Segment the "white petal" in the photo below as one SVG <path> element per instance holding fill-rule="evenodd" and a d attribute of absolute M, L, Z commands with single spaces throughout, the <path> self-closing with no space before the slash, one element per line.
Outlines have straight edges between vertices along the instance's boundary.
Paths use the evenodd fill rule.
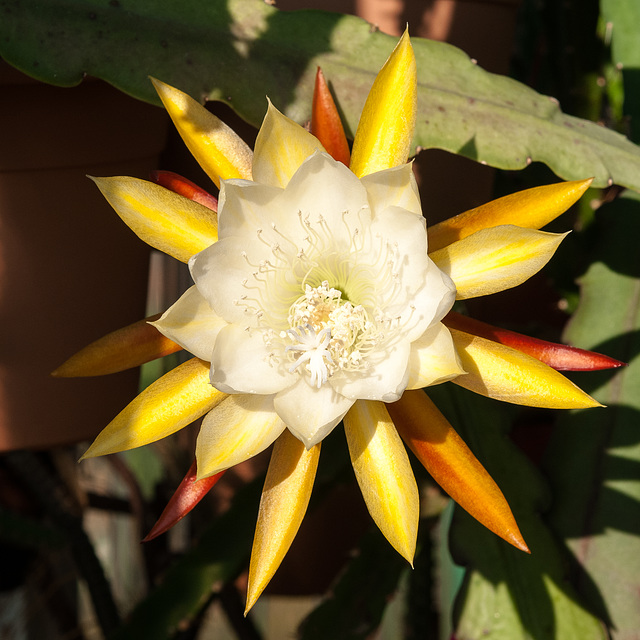
<path fill-rule="evenodd" d="M 218 237 L 222 238 L 235 235 L 248 234 L 255 238 L 257 229 L 263 226 L 265 212 L 272 204 L 275 198 L 282 193 L 282 189 L 244 180 L 230 180 L 222 182 L 221 186 L 218 209 Z"/>
<path fill-rule="evenodd" d="M 427 255 L 424 219 L 398 207 L 390 207 L 375 217 L 371 227 L 373 236 L 378 234 L 391 245 L 397 245 L 401 250 L 400 263 L 396 269 L 398 277 L 397 286 L 382 296 L 387 299 L 379 302 L 387 315 L 400 318 L 398 325 L 402 330 L 403 338 L 410 342 L 418 338 L 432 324 L 440 320 L 451 308 L 455 300 L 455 286 L 450 278 L 439 269 Z"/>
<path fill-rule="evenodd" d="M 188 351 L 197 357 L 208 362 L 211 360 L 211 355 L 218 333 L 227 323 L 213 312 L 211 308 L 195 286 L 191 286 L 158 320 L 150 323 L 154 326 L 164 335 L 179 344 Z"/>
<path fill-rule="evenodd" d="M 285 187 L 292 176 L 305 159 L 318 149 L 324 152 L 324 148 L 318 139 L 296 123 L 282 114 L 269 102 L 268 110 L 256 139 L 252 171 L 254 180 L 267 185 L 279 187 Z"/>
<path fill-rule="evenodd" d="M 462 367 L 449 330 L 442 323 L 438 322 L 427 330 L 420 338 L 411 344 L 411 353 L 409 361 L 409 378 L 407 389 L 416 389 L 445 382 L 465 373 Z"/>
<path fill-rule="evenodd" d="M 429 318 L 429 325 L 440 321 L 451 309 L 455 301 L 456 295 L 456 288 L 454 283 L 450 277 L 438 268 L 430 258 L 428 261 L 426 279 L 426 286 L 414 302 L 420 313 L 424 314 L 424 318 Z M 417 338 L 414 336 L 409 339 L 412 341 Z"/>
<path fill-rule="evenodd" d="M 254 293 L 257 280 L 253 274 L 257 271 L 256 267 L 251 265 L 243 254 L 241 239 L 234 237 L 223 239 L 192 257 L 188 262 L 192 277 L 200 293 L 206 300 L 215 313 L 230 323 L 240 324 L 244 327 L 257 325 L 258 321 L 257 312 L 261 309 L 250 303 L 240 304 L 242 296 Z"/>
<path fill-rule="evenodd" d="M 286 367 L 283 354 L 279 353 L 277 359 L 270 356 L 272 348 L 266 344 L 262 330 L 253 329 L 249 331 L 238 325 L 229 324 L 220 331 L 214 347 L 211 362 L 211 382 L 217 389 L 228 393 L 273 394 L 293 385 L 299 375 L 290 373 Z"/>
<path fill-rule="evenodd" d="M 262 234 L 260 238 L 262 245 L 270 251 L 272 246 L 281 245 L 283 250 L 295 253 L 300 249 L 307 249 L 310 245 L 308 238 L 312 235 L 312 244 L 330 251 L 348 251 L 351 246 L 351 238 L 356 228 L 368 224 L 371 216 L 366 191 L 360 181 L 341 163 L 334 160 L 325 153 L 316 152 L 304 161 L 288 183 L 287 187 L 260 212 Z M 252 241 L 253 235 L 247 238 Z"/>
<path fill-rule="evenodd" d="M 362 226 L 362 221 L 368 222 L 370 215 L 366 190 L 359 179 L 342 163 L 334 160 L 327 154 L 317 152 L 304 162 L 289 183 L 285 191 L 286 198 L 296 210 L 302 211 L 304 215 L 309 214 L 313 220 L 322 215 L 332 233 L 341 233 L 341 229 L 346 223 L 355 226 Z M 344 218 L 344 212 L 348 211 L 355 217 L 365 207 L 366 213 L 355 224 Z"/>
<path fill-rule="evenodd" d="M 419 193 L 413 172 L 412 163 L 407 163 L 390 169 L 372 173 L 361 178 L 361 182 L 366 188 L 374 217 L 387 208 L 393 206 L 400 207 L 422 217 L 422 211 Z"/>
<path fill-rule="evenodd" d="M 292 433 L 305 444 L 307 450 L 322 440 L 340 421 L 355 401 L 346 398 L 335 392 L 329 385 L 325 384 L 319 389 L 310 386 L 304 378 L 300 378 L 297 383 L 276 395 L 274 399 L 274 408 Z"/>
<path fill-rule="evenodd" d="M 254 456 L 270 446 L 286 427 L 273 409 L 273 396 L 234 395 L 227 398 L 219 405 L 205 416 L 197 439 L 196 448 L 198 478 L 206 477 L 233 466 Z"/>
<path fill-rule="evenodd" d="M 380 351 L 369 356 L 368 361 L 370 368 L 365 371 L 349 372 L 340 372 L 334 375 L 329 381 L 332 387 L 340 394 L 354 401 L 358 399 L 377 400 L 388 402 L 395 402 L 400 398 L 407 385 L 408 366 L 410 351 L 410 343 L 404 340 L 387 351 Z"/>

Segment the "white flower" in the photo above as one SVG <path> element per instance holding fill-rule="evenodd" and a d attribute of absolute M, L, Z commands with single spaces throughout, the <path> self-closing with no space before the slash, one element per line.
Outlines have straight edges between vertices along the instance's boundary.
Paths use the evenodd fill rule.
<path fill-rule="evenodd" d="M 284 188 L 239 179 L 223 182 L 220 196 L 218 241 L 188 261 L 195 284 L 154 326 L 195 355 L 211 363 L 211 383 L 224 393 L 271 395 L 274 410 L 293 433 L 309 448 L 325 437 L 358 399 L 397 401 L 410 383 L 412 350 L 420 339 L 432 339 L 439 358 L 448 362 L 447 378 L 461 373 L 450 336 L 440 321 L 455 301 L 455 285 L 427 256 L 426 229 L 410 164 L 371 174 L 361 179 L 325 153 L 316 151 L 302 163 Z M 430 380 L 420 374 L 420 387 L 443 380 L 437 369 Z"/>

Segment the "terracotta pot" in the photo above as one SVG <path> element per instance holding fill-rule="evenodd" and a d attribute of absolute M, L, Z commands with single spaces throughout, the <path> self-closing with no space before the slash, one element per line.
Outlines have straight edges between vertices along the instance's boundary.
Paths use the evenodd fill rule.
<path fill-rule="evenodd" d="M 0 70 L 0 140 L 0 313 L 2 317 L 2 345 L 0 349 L 0 451 L 18 448 L 40 448 L 92 438 L 137 392 L 138 371 L 102 378 L 65 380 L 50 378 L 49 373 L 76 350 L 103 334 L 144 316 L 149 249 L 127 229 L 85 174 L 147 176 L 164 144 L 166 121 L 163 111 L 135 100 L 98 81 L 86 81 L 76 88 L 59 88 L 38 83 L 2 63 Z"/>

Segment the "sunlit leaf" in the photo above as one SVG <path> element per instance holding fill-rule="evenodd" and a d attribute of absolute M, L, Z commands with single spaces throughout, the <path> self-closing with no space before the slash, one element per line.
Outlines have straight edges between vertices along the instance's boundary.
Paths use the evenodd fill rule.
<path fill-rule="evenodd" d="M 460 431 L 471 448 L 495 479 L 507 498 L 524 537 L 531 551 L 530 555 L 520 552 L 493 535 L 460 509 L 456 509 L 450 536 L 450 544 L 454 560 L 467 568 L 466 578 L 455 607 L 454 636 L 457 640 L 553 640 L 605 640 L 606 635 L 599 621 L 585 608 L 567 580 L 565 560 L 555 538 L 542 519 L 548 504 L 548 493 L 540 474 L 526 457 L 505 435 L 507 412 L 497 403 L 448 385 L 435 388 L 430 392 L 447 417 Z"/>
<path fill-rule="evenodd" d="M 300 123 L 308 121 L 316 71 L 319 65 L 330 80 L 351 137 L 355 131 L 362 107 L 376 75 L 398 40 L 371 28 L 368 23 L 355 17 L 326 12 L 282 12 L 260 0 L 185 0 L 179 3 L 145 0 L 124 8 L 123 3 L 82 0 L 70 7 L 64 0 L 5 0 L 3 19 L 0 23 L 0 53 L 8 62 L 39 79 L 65 86 L 77 84 L 86 75 L 102 78 L 132 95 L 157 103 L 148 75 L 164 80 L 200 101 L 204 96 L 229 103 L 241 116 L 258 126 L 266 110 L 265 94 L 288 116 Z M 563 114 L 556 102 L 511 79 L 486 72 L 461 51 L 447 44 L 412 38 L 418 70 L 418 121 L 413 146 L 442 148 L 502 168 L 519 169 L 534 161 L 545 162 L 560 178 L 581 180 L 595 175 L 594 186 L 604 186 L 611 182 L 640 189 L 640 150 L 622 136 L 595 123 Z"/>
<path fill-rule="evenodd" d="M 598 349 L 629 362 L 629 366 L 615 372 L 606 372 L 580 377 L 580 383 L 609 408 L 603 411 L 574 413 L 565 416 L 553 434 L 546 462 L 546 469 L 553 483 L 554 503 L 552 524 L 558 533 L 566 539 L 577 561 L 571 577 L 581 594 L 600 617 L 609 623 L 615 640 L 632 640 L 640 627 L 640 608 L 637 603 L 640 590 L 640 441 L 638 429 L 640 414 L 640 338 L 640 259 L 636 241 L 640 234 L 640 199 L 629 192 L 625 197 L 600 209 L 594 236 L 598 242 L 589 254 L 593 262 L 580 281 L 582 290 L 580 304 L 565 337 L 581 347 Z"/>

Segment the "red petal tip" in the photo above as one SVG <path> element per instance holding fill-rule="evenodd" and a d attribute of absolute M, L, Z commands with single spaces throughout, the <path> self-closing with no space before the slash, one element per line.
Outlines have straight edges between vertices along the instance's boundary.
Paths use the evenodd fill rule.
<path fill-rule="evenodd" d="M 150 171 L 150 177 L 152 181 L 176 193 L 210 209 L 217 212 L 218 200 L 212 195 L 189 180 L 171 171 L 159 170 Z"/>
<path fill-rule="evenodd" d="M 318 138 L 326 150 L 334 159 L 343 163 L 348 166 L 350 162 L 350 153 L 347 140 L 341 120 L 334 101 L 321 69 L 318 66 L 316 76 L 312 106 L 311 133 Z"/>
<path fill-rule="evenodd" d="M 193 509 L 211 489 L 223 475 L 224 471 L 209 477 L 197 481 L 196 462 L 195 459 L 190 468 L 150 532 L 141 541 L 147 542 L 159 536 L 175 525 Z"/>
<path fill-rule="evenodd" d="M 625 363 L 605 355 L 561 344 L 554 343 L 527 336 L 508 330 L 499 328 L 454 312 L 450 312 L 443 321 L 446 326 L 488 339 L 513 348 L 532 356 L 551 367 L 560 371 L 591 371 L 602 370 L 626 366 Z"/>

